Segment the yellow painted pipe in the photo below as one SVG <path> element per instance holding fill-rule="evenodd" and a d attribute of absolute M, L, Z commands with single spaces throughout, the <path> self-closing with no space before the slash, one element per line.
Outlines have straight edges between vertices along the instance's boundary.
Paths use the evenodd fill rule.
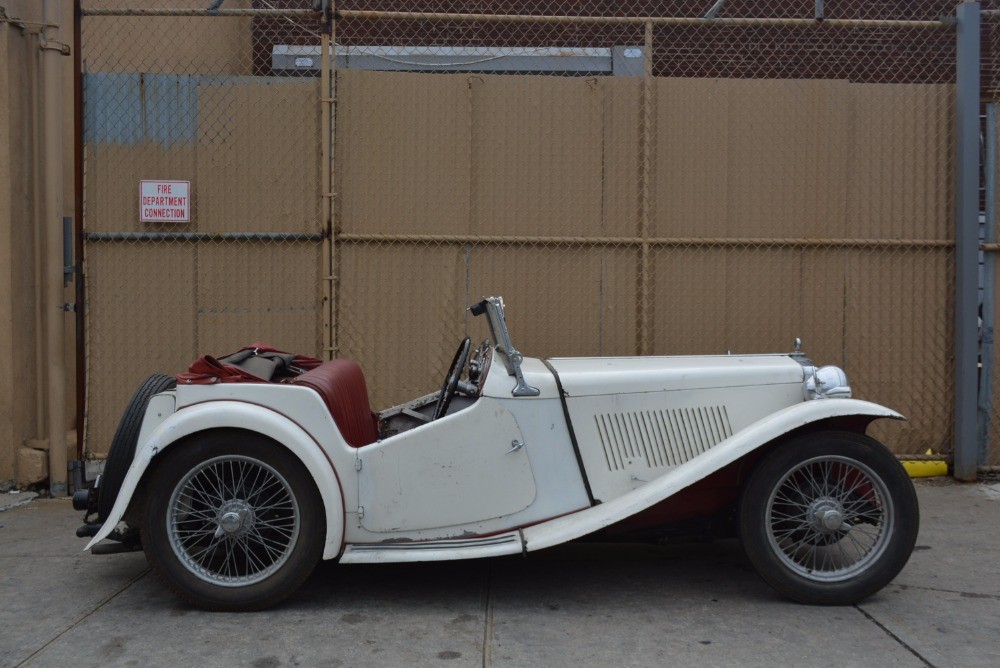
<path fill-rule="evenodd" d="M 901 463 L 911 478 L 916 478 L 946 476 L 948 472 L 948 467 L 947 462 L 940 460 L 902 460 Z"/>

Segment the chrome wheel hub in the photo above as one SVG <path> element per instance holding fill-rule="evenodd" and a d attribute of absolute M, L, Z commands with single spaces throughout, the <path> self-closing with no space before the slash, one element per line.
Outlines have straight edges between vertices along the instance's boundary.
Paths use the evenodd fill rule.
<path fill-rule="evenodd" d="M 827 498 L 821 498 L 811 503 L 808 515 L 811 519 L 813 527 L 817 530 L 828 533 L 836 532 L 842 528 L 844 523 L 844 511 L 842 505 L 833 499 Z"/>
<path fill-rule="evenodd" d="M 802 577 L 819 582 L 841 582 L 857 576 L 876 562 L 885 551 L 893 532 L 893 503 L 885 483 L 871 468 L 859 461 L 846 457 L 829 455 L 806 460 L 787 472 L 774 486 L 767 502 L 767 518 L 768 540 L 774 553 L 784 565 Z"/>
<path fill-rule="evenodd" d="M 233 500 L 225 503 L 219 510 L 218 535 L 236 536 L 249 533 L 254 524 L 254 515 L 253 508 L 243 500 Z"/>
<path fill-rule="evenodd" d="M 166 520 L 168 537 L 174 554 L 185 568 L 199 578 L 213 585 L 228 587 L 247 586 L 264 580 L 283 566 L 297 545 L 300 527 L 300 508 L 290 484 L 278 470 L 260 460 L 240 455 L 231 455 L 214 458 L 198 464 L 177 483 L 169 501 Z"/>

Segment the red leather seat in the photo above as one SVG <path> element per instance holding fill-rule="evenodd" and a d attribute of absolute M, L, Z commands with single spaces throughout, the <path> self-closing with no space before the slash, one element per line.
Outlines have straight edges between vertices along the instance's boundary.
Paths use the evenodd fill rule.
<path fill-rule="evenodd" d="M 291 383 L 308 387 L 316 391 L 322 398 L 346 442 L 353 447 L 359 447 L 373 443 L 378 439 L 377 415 L 371 411 L 363 373 L 359 365 L 352 360 L 336 359 L 325 363 L 295 378 Z"/>

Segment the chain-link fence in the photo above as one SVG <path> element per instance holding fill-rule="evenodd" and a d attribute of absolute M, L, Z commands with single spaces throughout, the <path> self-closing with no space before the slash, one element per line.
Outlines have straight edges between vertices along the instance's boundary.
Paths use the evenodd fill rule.
<path fill-rule="evenodd" d="M 995 328 L 998 297 L 995 254 L 999 249 L 997 231 L 997 178 L 998 132 L 1000 128 L 1000 118 L 996 101 L 986 102 L 984 132 L 984 211 L 980 241 L 980 275 L 982 288 L 979 301 L 980 335 L 980 357 L 978 429 L 978 462 L 979 466 L 1000 467 L 1000 441 L 997 437 L 1000 427 L 998 416 L 997 377 L 998 372 Z"/>
<path fill-rule="evenodd" d="M 651 2 L 361 0 L 339 2 L 329 23 L 305 0 L 227 0 L 216 12 L 203 12 L 209 1 L 160 2 L 186 16 L 137 9 L 101 14 L 114 3 L 89 1 L 83 20 L 87 262 L 88 443 L 92 452 L 105 450 L 124 400 L 145 373 L 181 369 L 200 352 L 224 353 L 256 339 L 305 353 L 357 358 L 366 372 L 373 405 L 379 408 L 434 390 L 462 334 L 483 336 L 462 311 L 483 294 L 504 294 L 515 344 L 529 356 L 737 353 L 791 351 L 797 336 L 815 362 L 845 366 L 857 396 L 898 408 L 911 422 L 878 426 L 875 433 L 900 454 L 947 453 L 951 447 L 954 393 L 955 159 L 955 41 L 954 0 L 899 2 L 755 0 Z M 138 180 L 190 179 L 194 199 L 191 224 L 139 224 L 136 209 Z"/>
<path fill-rule="evenodd" d="M 223 354 L 260 339 L 281 348 L 316 355 L 322 349 L 324 253 L 327 226 L 323 220 L 322 148 L 319 77 L 261 75 L 256 55 L 261 45 L 276 42 L 278 28 L 255 16 L 147 16 L 125 11 L 84 17 L 81 32 L 85 169 L 84 210 L 86 282 L 87 442 L 90 452 L 106 452 L 122 409 L 139 382 L 151 372 L 181 372 L 201 353 Z M 190 181 L 189 222 L 142 222 L 139 180 Z M 281 18 L 318 37 L 320 24 L 314 17 L 297 15 Z M 206 9 L 206 1 L 172 2 L 173 8 Z M 119 3 L 87 2 L 86 9 L 97 11 Z"/>
<path fill-rule="evenodd" d="M 998 378 L 1000 368 L 997 364 L 996 336 L 995 331 L 1000 294 L 996 269 L 996 255 L 1000 249 L 997 224 L 998 196 L 998 137 L 1000 133 L 1000 67 L 1000 14 L 992 13 L 1000 9 L 1000 1 L 983 5 L 994 5 L 984 15 L 982 97 L 984 104 L 984 123 L 983 180 L 984 188 L 980 262 L 980 291 L 979 306 L 981 354 L 980 358 L 978 436 L 978 465 L 1000 471 L 1000 400 Z"/>
<path fill-rule="evenodd" d="M 896 12 L 878 3 L 840 3 L 829 8 L 824 25 L 810 23 L 816 8 L 812 2 L 730 2 L 718 9 L 716 21 L 700 21 L 715 3 L 614 3 L 599 9 L 615 19 L 579 18 L 598 8 L 572 3 L 406 3 L 409 11 L 452 12 L 449 16 L 399 14 L 400 2 L 341 3 L 337 42 L 350 58 L 376 53 L 383 61 L 338 67 L 336 245 L 340 260 L 337 347 L 370 369 L 374 395 L 388 404 L 427 389 L 451 350 L 442 342 L 459 335 L 455 307 L 488 292 L 506 295 L 520 348 L 530 355 L 685 354 L 790 350 L 798 335 L 815 361 L 845 365 L 859 395 L 894 406 L 913 418 L 906 428 L 890 425 L 879 432 L 901 454 L 949 448 L 952 378 L 954 29 L 939 22 L 943 3 L 911 3 Z M 392 346 L 400 327 L 377 328 L 373 312 L 398 313 L 402 331 L 416 332 L 426 351 Z M 460 11 L 494 12 L 503 16 L 459 16 Z"/>

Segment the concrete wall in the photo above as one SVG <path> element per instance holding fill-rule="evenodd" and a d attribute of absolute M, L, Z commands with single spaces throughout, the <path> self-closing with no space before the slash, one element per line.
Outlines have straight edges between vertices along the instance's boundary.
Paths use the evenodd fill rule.
<path fill-rule="evenodd" d="M 0 375 L 9 379 L 12 369 L 12 360 L 9 353 L 12 345 L 13 325 L 11 271 L 12 196 L 13 188 L 10 156 L 12 152 L 11 148 L 10 91 L 10 69 L 9 63 L 0 67 L 0 154 L 0 269 L 0 341 L 0 351 L 6 351 L 0 357 Z M 0 385 L 0 480 L 14 476 L 14 432 L 13 417 L 15 410 L 13 403 L 13 383 L 5 382 Z M 0 22 L 0 57 L 6 58 L 9 51 L 9 26 Z"/>
<path fill-rule="evenodd" d="M 0 22 L 0 378 L 5 379 L 0 385 L 0 482 L 17 477 L 16 452 L 25 442 L 44 436 L 44 374 L 39 372 L 47 351 L 39 350 L 37 340 L 35 169 L 33 138 L 39 130 L 31 112 L 31 68 L 38 55 L 30 31 L 42 20 L 41 0 L 0 0 L 0 7 L 10 22 Z M 112 63 L 120 63 L 120 69 L 136 72 L 243 74 L 250 72 L 250 19 L 208 21 L 168 18 L 134 19 L 93 19 L 84 25 L 83 42 L 84 69 L 117 71 Z M 74 57 L 65 57 L 62 93 L 64 159 L 63 163 L 64 215 L 74 216 Z M 74 316 L 66 314 L 65 356 L 67 364 L 67 430 L 76 424 L 76 353 Z M 61 40 L 76 49 L 73 39 L 73 0 L 63 0 Z M 157 7 L 166 4 L 155 0 L 122 3 L 91 0 L 88 7 L 112 6 Z M 174 0 L 170 6 L 207 7 L 204 0 Z M 228 7 L 249 7 L 251 0 L 229 0 Z M 75 302 L 74 285 L 66 289 L 65 302 Z"/>
<path fill-rule="evenodd" d="M 25 442 L 43 437 L 44 417 L 39 407 L 38 394 L 45 389 L 37 369 L 47 353 L 37 345 L 36 250 L 36 216 L 34 190 L 41 183 L 36 183 L 35 141 L 39 128 L 32 113 L 31 91 L 38 53 L 31 30 L 41 20 L 42 3 L 37 0 L 0 0 L 0 6 L 10 22 L 0 23 L 0 192 L 0 376 L 4 379 L 0 386 L 0 481 L 16 478 L 16 452 Z M 62 89 L 64 162 L 63 167 L 64 216 L 74 216 L 73 109 L 73 58 L 65 57 Z M 72 314 L 66 314 L 66 356 L 67 362 L 67 430 L 75 424 L 75 335 Z M 64 0 L 62 42 L 72 43 L 73 9 L 71 0 Z M 65 302 L 74 301 L 72 285 L 67 289 Z"/>
<path fill-rule="evenodd" d="M 0 385 L 0 481 L 15 477 L 15 452 L 24 439 L 38 437 L 36 407 L 35 340 L 36 336 L 34 254 L 35 256 L 32 140 L 34 133 L 34 120 L 31 114 L 29 87 L 31 62 L 35 55 L 31 47 L 32 39 L 24 31 L 3 22 L 0 26 L 0 120 L 0 268 L 0 376 L 6 380 Z M 5 8 L 8 17 L 38 20 L 32 13 L 22 13 L 30 3 L 22 2 Z"/>

